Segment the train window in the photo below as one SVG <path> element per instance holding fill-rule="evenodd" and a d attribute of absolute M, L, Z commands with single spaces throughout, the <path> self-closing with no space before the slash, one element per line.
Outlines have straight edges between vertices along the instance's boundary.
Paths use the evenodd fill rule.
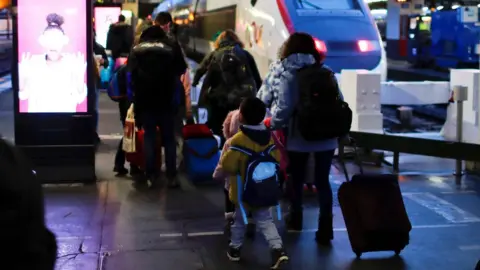
<path fill-rule="evenodd" d="M 360 9 L 360 5 L 356 2 L 359 0 L 296 0 L 297 7 L 298 9 L 321 10 L 345 10 Z"/>
<path fill-rule="evenodd" d="M 257 1 L 258 0 L 251 0 L 251 5 L 254 6 L 256 5 Z"/>

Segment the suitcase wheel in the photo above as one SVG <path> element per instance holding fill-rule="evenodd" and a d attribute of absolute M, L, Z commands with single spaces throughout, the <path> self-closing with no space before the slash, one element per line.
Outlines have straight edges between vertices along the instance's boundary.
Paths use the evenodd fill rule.
<path fill-rule="evenodd" d="M 354 251 L 356 255 L 357 259 L 360 259 L 362 254 L 362 252 L 356 251 Z"/>
<path fill-rule="evenodd" d="M 402 250 L 398 249 L 394 251 L 396 256 L 399 256 Z"/>

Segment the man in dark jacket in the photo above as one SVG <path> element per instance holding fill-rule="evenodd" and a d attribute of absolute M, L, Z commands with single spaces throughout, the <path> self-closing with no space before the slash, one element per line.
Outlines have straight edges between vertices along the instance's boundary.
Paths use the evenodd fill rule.
<path fill-rule="evenodd" d="M 177 186 L 176 173 L 175 117 L 178 104 L 175 101 L 175 96 L 178 86 L 178 79 L 185 71 L 187 67 L 182 51 L 178 44 L 167 37 L 166 33 L 159 26 L 153 26 L 146 29 L 141 35 L 139 44 L 134 47 L 128 59 L 128 69 L 131 73 L 131 86 L 134 93 L 134 105 L 136 124 L 144 128 L 144 141 L 146 164 L 145 172 L 153 187 L 158 185 L 159 169 L 156 162 L 155 144 L 156 140 L 156 127 L 160 128 L 162 143 L 165 149 L 166 174 L 170 186 Z"/>
<path fill-rule="evenodd" d="M 181 132 L 183 125 L 183 119 L 192 117 L 191 107 L 190 92 L 191 88 L 190 83 L 190 76 L 188 66 L 186 72 L 178 80 L 177 92 L 175 93 L 176 97 L 175 100 L 178 105 L 176 115 L 176 120 L 175 122 L 176 126 L 177 142 L 182 140 L 181 136 Z M 167 12 L 161 12 L 156 15 L 154 22 L 154 25 L 158 26 L 164 30 L 169 38 L 174 42 L 178 43 L 181 48 L 182 46 L 178 38 L 178 25 L 174 23 L 171 14 Z"/>
<path fill-rule="evenodd" d="M 175 24 L 171 15 L 169 12 L 161 12 L 156 15 L 154 22 L 153 21 L 154 25 L 159 26 L 166 32 L 169 37 L 174 39 L 177 40 L 178 29 L 178 25 Z"/>
<path fill-rule="evenodd" d="M 107 35 L 107 41 L 106 48 L 111 51 L 114 64 L 117 58 L 123 55 L 128 55 L 131 49 L 134 39 L 133 34 L 133 30 L 131 26 L 125 22 L 126 18 L 122 15 L 119 15 L 117 23 L 111 25 Z"/>
<path fill-rule="evenodd" d="M 177 36 L 177 25 L 173 21 L 171 14 L 167 12 L 159 12 L 155 18 L 154 23 L 155 26 L 158 26 L 166 33 L 168 38 L 173 42 L 177 43 L 180 48 L 181 46 L 178 41 Z M 185 102 L 185 97 L 183 94 L 185 91 L 179 76 L 177 84 L 177 89 L 175 95 L 175 101 L 183 111 Z"/>

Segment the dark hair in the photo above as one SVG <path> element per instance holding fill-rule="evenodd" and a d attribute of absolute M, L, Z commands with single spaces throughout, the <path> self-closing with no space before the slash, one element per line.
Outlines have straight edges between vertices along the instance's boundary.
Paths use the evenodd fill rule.
<path fill-rule="evenodd" d="M 50 13 L 52 14 L 47 15 L 46 19 L 47 23 L 47 27 L 45 28 L 44 32 L 46 31 L 55 29 L 61 31 L 63 34 L 64 32 L 64 31 L 61 26 L 62 26 L 64 22 L 64 18 L 62 16 L 55 13 Z"/>
<path fill-rule="evenodd" d="M 260 124 L 264 120 L 266 112 L 266 107 L 264 103 L 259 99 L 255 97 L 250 97 L 243 100 L 240 106 L 240 113 L 242 117 L 243 123 L 243 124 L 250 125 L 256 125 Z"/>
<path fill-rule="evenodd" d="M 159 27 L 155 26 L 150 26 L 141 33 L 139 41 L 142 42 L 151 41 L 160 40 L 166 37 L 166 34 L 164 30 Z"/>
<path fill-rule="evenodd" d="M 168 12 L 161 12 L 157 14 L 154 21 L 158 24 L 161 25 L 165 25 L 169 23 L 173 23 L 173 19 L 170 13 Z"/>
<path fill-rule="evenodd" d="M 280 54 L 280 59 L 282 60 L 293 54 L 308 54 L 312 55 L 315 59 L 318 64 L 324 61 L 325 55 L 321 53 L 316 49 L 315 42 L 312 36 L 306 33 L 299 32 L 295 32 L 288 38 L 282 46 L 283 46 L 282 50 Z"/>
<path fill-rule="evenodd" d="M 118 22 L 125 22 L 126 21 L 126 17 L 123 15 L 119 15 L 118 20 Z"/>

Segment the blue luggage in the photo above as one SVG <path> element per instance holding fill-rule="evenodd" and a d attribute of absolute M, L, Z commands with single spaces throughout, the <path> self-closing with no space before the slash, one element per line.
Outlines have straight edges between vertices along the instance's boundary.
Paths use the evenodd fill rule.
<path fill-rule="evenodd" d="M 185 139 L 183 147 L 184 164 L 190 181 L 194 182 L 203 182 L 212 180 L 212 176 L 220 157 L 220 153 L 217 140 L 213 137 L 195 138 Z"/>
<path fill-rule="evenodd" d="M 114 66 L 113 59 L 112 57 L 108 57 L 109 62 L 109 66 L 106 68 L 101 69 L 100 71 L 101 89 L 107 89 L 110 81 L 111 80 Z"/>
<path fill-rule="evenodd" d="M 107 92 L 111 100 L 117 102 L 118 102 L 126 97 L 121 92 L 121 91 L 119 83 L 119 76 L 118 72 L 115 72 L 112 77 L 110 81 L 109 85 L 107 89 Z"/>

